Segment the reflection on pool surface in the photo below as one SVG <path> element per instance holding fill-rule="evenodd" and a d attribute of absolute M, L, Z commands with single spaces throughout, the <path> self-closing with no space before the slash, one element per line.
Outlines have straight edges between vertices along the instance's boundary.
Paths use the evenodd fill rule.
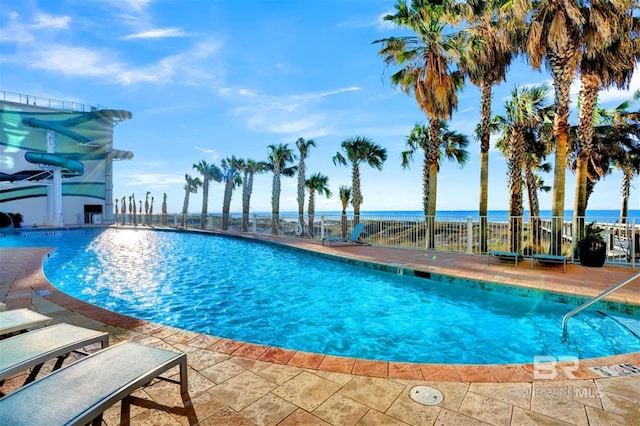
<path fill-rule="evenodd" d="M 584 311 L 569 322 L 570 341 L 562 344 L 560 322 L 569 307 L 565 304 L 548 302 L 535 297 L 523 297 L 471 288 L 462 281 L 453 284 L 377 271 L 330 260 L 271 244 L 221 236 L 188 233 L 109 229 L 104 231 L 71 231 L 45 236 L 43 232 L 33 232 L 27 237 L 11 237 L 0 240 L 0 246 L 13 244 L 60 246 L 44 263 L 45 276 L 59 289 L 71 295 L 110 310 L 167 325 L 237 340 L 312 352 L 380 360 L 434 363 L 510 363 L 531 362 L 535 355 L 592 357 L 640 351 L 640 340 L 615 319 L 640 324 L 639 318 L 617 314 L 602 315 L 593 310 Z"/>

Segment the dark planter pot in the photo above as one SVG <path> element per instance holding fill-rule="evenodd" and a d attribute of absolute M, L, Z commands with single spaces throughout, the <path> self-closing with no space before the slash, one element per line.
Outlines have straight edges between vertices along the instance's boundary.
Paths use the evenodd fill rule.
<path fill-rule="evenodd" d="M 578 241 L 579 255 L 581 265 L 591 267 L 601 267 L 604 265 L 606 258 L 606 242 L 590 241 Z"/>

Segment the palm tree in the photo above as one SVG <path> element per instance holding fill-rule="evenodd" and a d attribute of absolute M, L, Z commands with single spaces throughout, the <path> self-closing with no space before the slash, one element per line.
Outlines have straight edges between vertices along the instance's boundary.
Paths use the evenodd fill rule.
<path fill-rule="evenodd" d="M 193 177 L 188 174 L 185 174 L 185 184 L 183 188 L 185 191 L 185 195 L 183 203 L 182 214 L 182 227 L 186 229 L 186 215 L 188 214 L 188 210 L 190 194 L 197 193 L 197 187 L 202 186 L 202 182 L 199 177 Z"/>
<path fill-rule="evenodd" d="M 126 223 L 126 196 L 123 196 L 121 199 L 121 206 L 122 220 L 122 224 L 125 225 Z"/>
<path fill-rule="evenodd" d="M 374 143 L 371 139 L 364 137 L 353 137 L 342 142 L 341 147 L 345 153 L 346 157 L 338 151 L 333 157 L 333 161 L 334 165 L 342 165 L 346 166 L 351 162 L 352 172 L 352 195 L 351 199 L 354 210 L 354 219 L 355 223 L 359 223 L 360 207 L 363 199 L 361 194 L 360 171 L 359 167 L 360 163 L 365 163 L 371 167 L 381 170 L 387 157 L 387 153 L 386 149 Z"/>
<path fill-rule="evenodd" d="M 148 191 L 146 192 L 145 201 L 145 205 L 144 203 L 145 209 L 145 224 L 148 225 L 149 225 L 149 198 L 150 192 Z"/>
<path fill-rule="evenodd" d="M 279 208 L 281 188 L 281 176 L 291 177 L 295 174 L 297 167 L 293 166 L 289 167 L 287 165 L 295 160 L 296 156 L 287 144 L 272 145 L 272 144 L 268 146 L 270 150 L 267 163 L 269 170 L 273 172 L 272 191 L 272 211 L 271 232 L 274 236 L 279 234 Z"/>
<path fill-rule="evenodd" d="M 134 226 L 137 226 L 137 221 L 138 219 L 136 214 L 136 210 L 137 206 L 136 205 L 135 195 L 133 192 L 130 198 L 130 210 L 132 213 L 132 221 Z"/>
<path fill-rule="evenodd" d="M 163 226 L 167 226 L 167 212 L 168 214 L 167 207 L 167 194 L 165 193 L 163 193 L 162 212 L 162 224 Z"/>
<path fill-rule="evenodd" d="M 200 221 L 200 226 L 203 230 L 206 226 L 208 207 L 209 183 L 212 181 L 221 182 L 222 178 L 222 174 L 220 170 L 216 165 L 207 163 L 205 160 L 201 160 L 199 163 L 193 164 L 193 168 L 197 170 L 202 176 L 203 199 L 201 216 Z"/>
<path fill-rule="evenodd" d="M 562 227 L 564 216 L 565 183 L 569 125 L 570 87 L 580 62 L 582 39 L 582 30 L 585 20 L 575 1 L 538 1 L 531 17 L 526 48 L 530 64 L 535 68 L 540 68 L 544 60 L 551 72 L 555 91 L 553 135 L 555 140 L 554 176 L 552 198 L 552 207 L 551 254 L 560 255 L 562 243 Z"/>
<path fill-rule="evenodd" d="M 242 226 L 242 232 L 248 232 L 250 204 L 251 194 L 252 196 L 254 174 L 258 174 L 263 173 L 268 170 L 267 162 L 259 162 L 249 159 L 245 160 L 240 158 L 239 163 L 239 169 L 243 172 L 242 183 L 243 187 L 242 194 L 242 211 L 243 215 Z"/>
<path fill-rule="evenodd" d="M 435 240 L 434 218 L 436 213 L 437 175 L 440 168 L 440 159 L 444 157 L 451 161 L 455 161 L 461 166 L 465 165 L 469 155 L 465 148 L 469 145 L 468 139 L 465 135 L 449 130 L 447 124 L 439 119 L 438 147 L 431 142 L 430 129 L 423 124 L 416 124 L 407 138 L 406 143 L 408 150 L 401 153 L 402 167 L 407 169 L 416 151 L 422 150 L 424 154 L 422 177 L 423 175 L 423 211 L 428 223 L 427 242 L 427 248 L 434 248 Z M 437 149 L 436 155 L 432 154 L 431 149 Z M 432 163 L 435 158 L 436 162 Z"/>
<path fill-rule="evenodd" d="M 633 17 L 633 2 L 629 0 L 618 2 L 606 2 L 599 0 L 581 4 L 583 14 L 587 17 L 583 30 L 585 45 L 580 67 L 581 83 L 577 154 L 575 169 L 576 174 L 574 208 L 574 225 L 578 235 L 583 235 L 584 217 L 586 212 L 587 196 L 588 161 L 596 161 L 593 140 L 594 125 L 597 118 L 597 96 L 600 89 L 615 86 L 621 89 L 628 89 L 631 77 L 640 55 L 640 46 L 637 41 L 638 28 L 638 20 Z"/>
<path fill-rule="evenodd" d="M 151 225 L 152 225 L 153 211 L 154 198 L 152 195 L 149 208 L 149 219 L 148 224 Z"/>
<path fill-rule="evenodd" d="M 339 195 L 341 202 L 342 207 L 341 220 L 341 237 L 346 239 L 347 233 L 347 213 L 346 211 L 352 196 L 352 192 L 351 188 L 343 185 L 339 186 Z"/>
<path fill-rule="evenodd" d="M 298 184 L 297 191 L 298 213 L 298 221 L 300 229 L 304 229 L 304 207 L 305 195 L 306 175 L 305 177 L 306 170 L 305 161 L 308 155 L 309 148 L 317 146 L 314 140 L 305 140 L 304 138 L 300 138 L 295 142 L 299 152 L 298 161 Z"/>
<path fill-rule="evenodd" d="M 479 135 L 480 149 L 480 193 L 479 206 L 480 228 L 480 253 L 487 252 L 487 232 L 489 153 L 490 147 L 492 86 L 504 81 L 511 62 L 516 53 L 523 26 L 518 14 L 519 10 L 513 6 L 513 2 L 500 0 L 467 0 L 458 6 L 452 16 L 453 20 L 464 19 L 466 26 L 453 40 L 459 43 L 455 49 L 461 71 L 468 77 L 471 83 L 479 87 L 481 96 Z"/>
<path fill-rule="evenodd" d="M 240 168 L 240 160 L 233 155 L 229 158 L 223 159 L 221 163 L 222 172 L 221 173 L 222 180 L 225 184 L 224 197 L 223 195 L 222 218 L 222 230 L 228 230 L 229 215 L 231 202 L 234 189 L 242 185 L 242 180 L 239 172 Z"/>
<path fill-rule="evenodd" d="M 505 102 L 505 116 L 496 116 L 497 127 L 501 132 L 501 139 L 498 143 L 506 157 L 508 170 L 508 182 L 510 198 L 509 205 L 509 251 L 521 252 L 522 230 L 522 218 L 524 213 L 523 200 L 523 171 L 526 161 L 527 137 L 531 139 L 533 134 L 538 133 L 548 116 L 548 109 L 545 103 L 549 90 L 548 85 L 543 84 L 538 86 L 527 88 L 514 88 L 511 93 L 511 98 Z"/>
<path fill-rule="evenodd" d="M 329 178 L 321 173 L 315 173 L 308 178 L 305 182 L 306 187 L 309 189 L 308 210 L 308 233 L 310 238 L 313 238 L 314 234 L 314 230 L 313 226 L 314 222 L 315 204 L 315 192 L 328 198 L 332 197 L 332 193 L 329 187 Z"/>

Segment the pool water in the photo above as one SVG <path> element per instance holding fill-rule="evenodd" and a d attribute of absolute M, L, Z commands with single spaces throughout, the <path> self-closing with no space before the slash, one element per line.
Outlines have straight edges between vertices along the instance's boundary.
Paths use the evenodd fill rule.
<path fill-rule="evenodd" d="M 297 350 L 361 358 L 403 362 L 492 364 L 532 362 L 534 356 L 574 356 L 585 358 L 640 351 L 640 339 L 621 323 L 640 328 L 640 318 L 614 313 L 604 316 L 594 310 L 586 310 L 568 322 L 569 341 L 562 343 L 561 318 L 574 306 L 542 300 L 538 297 L 526 297 L 487 291 L 460 283 L 446 283 L 355 266 L 272 244 L 222 236 L 145 230 L 109 229 L 101 231 L 32 232 L 19 237 L 0 238 L 0 247 L 11 245 L 58 247 L 44 263 L 45 276 L 54 286 L 75 297 L 116 312 L 179 328 L 242 341 Z"/>

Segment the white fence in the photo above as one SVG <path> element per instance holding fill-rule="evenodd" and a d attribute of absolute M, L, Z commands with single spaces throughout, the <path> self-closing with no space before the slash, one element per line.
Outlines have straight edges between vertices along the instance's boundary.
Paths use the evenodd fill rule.
<path fill-rule="evenodd" d="M 622 219 L 615 217 L 579 218 L 576 225 L 571 218 L 489 216 L 474 220 L 466 216 L 378 216 L 362 215 L 357 219 L 352 215 L 317 215 L 310 225 L 308 214 L 303 216 L 303 228 L 297 214 L 282 214 L 273 220 L 271 215 L 251 214 L 244 218 L 242 214 L 234 213 L 225 218 L 222 214 L 208 214 L 205 227 L 201 227 L 200 214 L 183 215 L 179 214 L 125 215 L 116 215 L 116 226 L 143 226 L 203 229 L 226 229 L 231 231 L 270 234 L 294 238 L 321 239 L 330 236 L 349 237 L 357 221 L 364 225 L 364 230 L 360 236 L 361 240 L 373 245 L 476 254 L 484 254 L 491 250 L 516 251 L 527 257 L 533 253 L 545 253 L 564 254 L 572 262 L 578 261 L 576 232 L 586 223 L 594 222 L 603 229 L 603 236 L 607 244 L 607 263 L 633 265 L 640 261 L 640 224 L 636 225 L 636 218 Z"/>

